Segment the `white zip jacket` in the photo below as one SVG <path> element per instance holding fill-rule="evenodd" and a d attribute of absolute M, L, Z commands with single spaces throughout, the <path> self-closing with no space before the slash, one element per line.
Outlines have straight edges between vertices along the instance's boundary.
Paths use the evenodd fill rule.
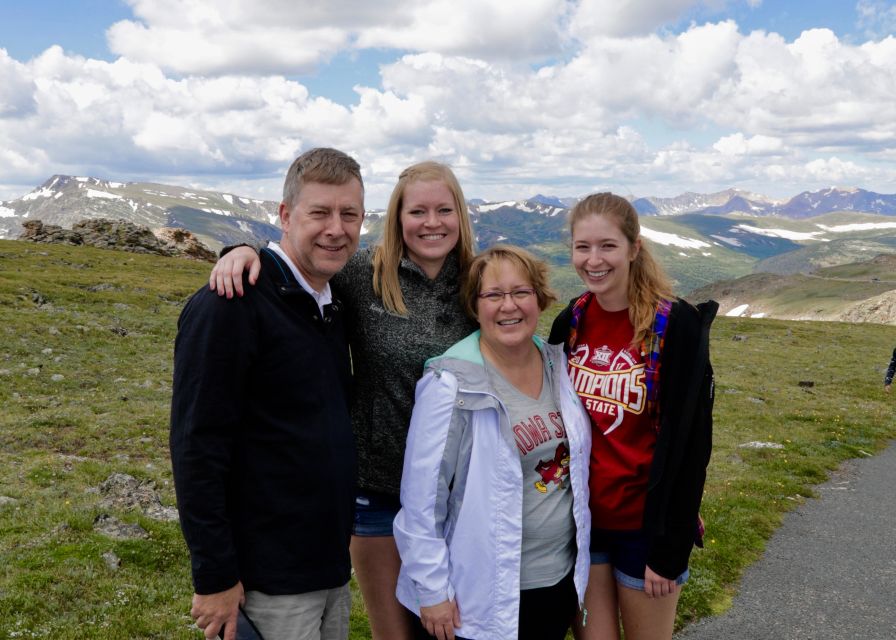
<path fill-rule="evenodd" d="M 479 346 L 478 330 L 449 349 L 445 354 L 427 362 L 425 374 L 418 383 L 405 454 L 401 487 L 401 508 L 394 522 L 394 535 L 402 562 L 396 594 L 402 605 L 419 615 L 420 606 L 431 606 L 450 599 L 457 602 L 462 626 L 454 631 L 460 636 L 480 640 L 506 640 L 518 636 L 520 563 L 522 530 L 522 470 L 516 445 L 504 436 L 509 422 L 506 410 L 489 384 Z M 570 471 L 577 549 L 573 577 L 581 609 L 590 565 L 589 545 L 591 520 L 588 505 L 588 474 L 591 445 L 590 421 L 568 378 L 566 359 L 560 345 L 548 345 L 536 337 L 553 394 L 563 419 L 571 452 Z"/>

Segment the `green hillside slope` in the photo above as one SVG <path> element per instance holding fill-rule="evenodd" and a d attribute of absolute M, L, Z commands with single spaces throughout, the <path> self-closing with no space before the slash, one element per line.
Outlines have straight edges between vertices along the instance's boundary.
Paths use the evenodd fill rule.
<path fill-rule="evenodd" d="M 803 320 L 835 320 L 844 319 L 892 324 L 896 317 L 881 311 L 881 306 L 896 290 L 896 254 L 882 254 L 869 260 L 819 269 L 811 273 L 798 273 L 787 275 L 756 273 L 731 280 L 716 282 L 689 292 L 688 297 L 693 300 L 714 299 L 720 303 L 720 312 L 724 313 L 747 306 L 741 315 Z M 865 311 L 856 310 L 859 303 L 867 303 Z"/>

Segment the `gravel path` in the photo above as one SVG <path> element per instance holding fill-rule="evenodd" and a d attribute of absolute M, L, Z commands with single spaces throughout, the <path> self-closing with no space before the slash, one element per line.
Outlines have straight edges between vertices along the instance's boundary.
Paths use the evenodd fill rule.
<path fill-rule="evenodd" d="M 706 619 L 687 628 L 674 637 L 681 640 L 896 640 L 896 441 L 875 457 L 848 461 L 817 489 L 819 498 L 810 500 L 786 516 L 782 525 L 769 542 L 763 557 L 746 571 L 731 610 L 720 616 Z"/>

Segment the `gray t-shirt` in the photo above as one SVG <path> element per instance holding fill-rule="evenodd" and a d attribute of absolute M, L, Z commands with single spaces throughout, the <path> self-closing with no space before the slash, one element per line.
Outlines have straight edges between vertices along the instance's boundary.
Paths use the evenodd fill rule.
<path fill-rule="evenodd" d="M 506 380 L 494 367 L 487 363 L 486 368 L 491 384 L 507 410 L 510 418 L 505 437 L 515 444 L 520 455 L 523 477 L 523 508 L 520 589 L 528 589 L 553 586 L 571 571 L 575 555 L 575 527 L 572 510 L 573 500 L 569 477 L 569 445 L 562 419 L 555 402 L 545 372 L 540 397 L 534 399 L 522 393 Z"/>

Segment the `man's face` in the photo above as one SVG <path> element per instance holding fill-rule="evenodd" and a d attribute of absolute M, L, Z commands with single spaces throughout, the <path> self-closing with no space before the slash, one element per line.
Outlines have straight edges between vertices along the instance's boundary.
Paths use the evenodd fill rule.
<path fill-rule="evenodd" d="M 361 183 L 353 178 L 345 184 L 337 185 L 310 182 L 303 185 L 291 211 L 281 202 L 279 213 L 283 234 L 281 246 L 314 290 L 320 291 L 332 276 L 340 270 L 357 249 L 364 214 L 363 191 Z"/>

